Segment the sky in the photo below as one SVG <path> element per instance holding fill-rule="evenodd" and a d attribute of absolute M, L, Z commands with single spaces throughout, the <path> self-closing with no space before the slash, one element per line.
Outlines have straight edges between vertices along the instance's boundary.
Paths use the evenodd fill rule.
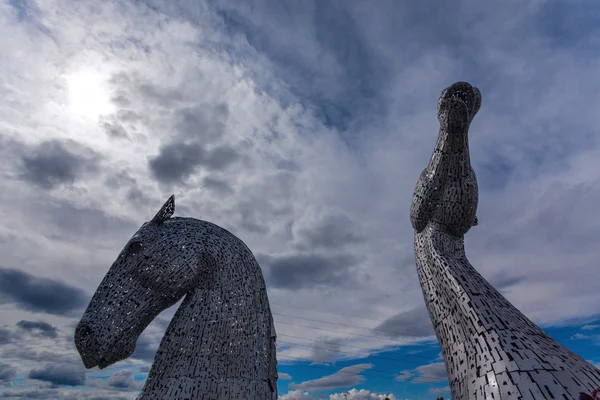
<path fill-rule="evenodd" d="M 600 107 L 600 3 L 595 0 L 560 0 L 354 1 L 212 0 L 134 1 L 0 0 L 0 259 L 0 399 L 134 399 L 143 384 L 160 339 L 177 305 L 163 312 L 142 334 L 132 357 L 103 370 L 84 368 L 72 342 L 74 328 L 97 286 L 129 238 L 174 192 L 177 205 L 175 215 L 211 221 L 233 232 L 250 247 L 263 269 L 278 336 L 280 400 L 430 399 L 450 396 L 445 369 L 417 278 L 408 208 L 416 180 L 429 159 L 439 130 L 435 107 L 441 90 L 457 81 L 467 81 L 482 90 L 483 104 L 470 129 L 471 158 L 480 186 L 478 225 L 466 235 L 466 251 L 473 266 L 525 314 L 554 338 L 592 363 L 600 364 L 599 278 L 600 239 L 600 136 L 595 115 Z"/>

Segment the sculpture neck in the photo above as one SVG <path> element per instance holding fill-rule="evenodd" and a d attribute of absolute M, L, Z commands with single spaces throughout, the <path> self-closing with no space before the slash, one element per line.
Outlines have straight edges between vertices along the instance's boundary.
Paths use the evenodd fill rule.
<path fill-rule="evenodd" d="M 201 284 L 187 295 L 172 320 L 159 348 L 144 388 L 138 399 L 152 398 L 157 393 L 164 395 L 165 386 L 176 392 L 167 393 L 165 399 L 201 398 L 204 393 L 219 393 L 218 399 L 270 399 L 271 395 L 268 382 L 271 345 L 272 318 L 263 277 L 255 259 L 242 256 L 223 267 L 236 270 L 228 274 L 223 272 L 213 278 L 210 284 Z"/>
<path fill-rule="evenodd" d="M 412 225 L 416 232 L 421 232 L 428 225 L 434 225 L 439 229 L 456 236 L 463 236 L 474 224 L 478 198 L 478 190 L 476 178 L 470 162 L 468 139 L 468 127 L 461 131 L 453 131 L 442 125 L 434 151 L 428 166 L 422 172 L 416 185 L 411 206 L 410 216 Z"/>
<path fill-rule="evenodd" d="M 468 128 L 461 132 L 452 132 L 448 129 L 440 128 L 438 137 L 434 151 L 427 168 L 428 172 L 432 179 L 439 179 L 439 185 L 444 184 L 448 178 L 452 178 L 455 171 L 468 171 L 471 167 L 469 149 Z"/>

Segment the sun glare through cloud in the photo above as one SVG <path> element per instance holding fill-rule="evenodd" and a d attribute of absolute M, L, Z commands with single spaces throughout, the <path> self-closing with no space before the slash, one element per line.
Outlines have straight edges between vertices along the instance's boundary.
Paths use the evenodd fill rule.
<path fill-rule="evenodd" d="M 68 92 L 68 108 L 70 112 L 77 116 L 85 118 L 96 122 L 100 116 L 108 114 L 114 111 L 114 107 L 111 103 L 109 89 L 106 75 L 98 71 L 91 68 L 84 68 L 71 73 L 66 76 Z"/>

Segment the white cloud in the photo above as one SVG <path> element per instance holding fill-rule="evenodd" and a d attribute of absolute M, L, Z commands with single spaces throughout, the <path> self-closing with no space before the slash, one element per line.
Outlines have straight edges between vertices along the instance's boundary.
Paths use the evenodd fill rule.
<path fill-rule="evenodd" d="M 439 388 L 429 388 L 428 391 L 432 394 L 438 395 L 439 394 L 443 394 L 450 393 L 450 391 L 451 391 L 449 386 L 445 386 L 447 387 Z"/>
<path fill-rule="evenodd" d="M 375 393 L 368 390 L 362 389 L 358 390 L 353 388 L 347 392 L 331 394 L 328 399 L 332 400 L 385 400 L 386 398 L 390 400 L 397 400 L 397 397 L 393 394 L 385 394 Z"/>
<path fill-rule="evenodd" d="M 587 324 L 583 326 L 580 328 L 583 330 L 594 330 L 600 328 L 600 325 L 594 324 Z"/>
<path fill-rule="evenodd" d="M 363 389 L 358 390 L 354 388 L 346 392 L 329 394 L 329 400 L 399 400 L 394 394 L 382 394 Z M 298 390 L 292 390 L 282 396 L 278 396 L 280 400 L 313 400 L 316 398 L 309 393 Z"/>
<path fill-rule="evenodd" d="M 442 360 L 442 362 L 436 362 L 419 366 L 412 370 L 403 370 L 400 374 L 396 375 L 395 380 L 400 381 L 407 381 L 409 380 L 414 383 L 425 383 L 444 382 L 448 380 L 445 364 Z"/>
<path fill-rule="evenodd" d="M 290 374 L 282 372 L 278 372 L 278 379 L 281 380 L 291 380 L 292 378 L 292 376 Z"/>
<path fill-rule="evenodd" d="M 287 387 L 294 389 L 300 389 L 309 391 L 342 388 L 356 385 L 363 382 L 366 378 L 360 373 L 366 370 L 370 369 L 374 366 L 371 364 L 359 364 L 342 368 L 333 374 L 316 379 L 303 382 L 298 384 L 294 383 L 290 383 Z"/>
<path fill-rule="evenodd" d="M 395 377 L 395 380 L 400 381 L 405 381 L 414 377 L 414 375 L 411 371 L 405 370 L 403 371 L 401 371 L 401 373 Z"/>
<path fill-rule="evenodd" d="M 299 390 L 292 390 L 285 394 L 277 397 L 280 400 L 314 400 L 314 397 L 307 392 Z"/>
<path fill-rule="evenodd" d="M 580 333 L 577 333 L 573 335 L 572 334 L 571 339 L 587 339 L 591 337 L 589 335 L 585 335 Z"/>

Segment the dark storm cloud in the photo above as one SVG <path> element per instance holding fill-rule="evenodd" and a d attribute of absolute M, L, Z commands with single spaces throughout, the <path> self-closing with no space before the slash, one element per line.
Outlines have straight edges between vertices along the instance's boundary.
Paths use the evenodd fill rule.
<path fill-rule="evenodd" d="M 13 332 L 9 330 L 4 328 L 0 328 L 0 345 L 10 343 L 15 336 Z"/>
<path fill-rule="evenodd" d="M 6 303 L 14 303 L 18 306 L 26 310 L 36 312 L 43 312 L 56 315 L 70 316 L 84 308 L 89 300 L 88 296 L 83 290 L 52 279 L 36 277 L 25 272 L 19 270 L 0 267 L 0 301 Z"/>
<path fill-rule="evenodd" d="M 0 362 L 0 385 L 7 386 L 11 386 L 11 381 L 17 373 L 17 369 L 8 364 Z"/>
<path fill-rule="evenodd" d="M 389 318 L 376 327 L 374 330 L 377 334 L 393 338 L 396 338 L 404 336 L 430 336 L 435 334 L 433 328 L 427 309 L 424 307 L 418 307 L 409 311 L 403 312 Z"/>
<path fill-rule="evenodd" d="M 35 368 L 28 373 L 28 378 L 48 382 L 54 385 L 77 386 L 85 384 L 86 377 L 85 372 L 81 366 L 73 364 L 68 364 L 49 364 L 39 368 Z"/>
<path fill-rule="evenodd" d="M 352 273 L 352 269 L 358 264 L 358 259 L 350 255 L 340 255 L 330 256 L 311 254 L 293 254 L 295 255 L 269 256 L 261 256 L 261 265 L 265 265 L 266 279 L 270 286 L 278 288 L 283 288 L 293 290 L 335 285 L 337 286 L 346 284 L 354 280 Z"/>
<path fill-rule="evenodd" d="M 220 170 L 225 168 L 239 158 L 236 151 L 231 148 L 225 147 L 218 147 L 209 151 L 204 149 L 201 145 L 194 143 L 189 144 L 176 142 L 163 146 L 160 150 L 159 154 L 149 159 L 149 167 L 153 176 L 161 183 L 174 183 L 183 181 L 196 172 L 200 167 L 204 167 L 209 170 Z"/>
<path fill-rule="evenodd" d="M 21 176 L 28 181 L 33 183 L 45 189 L 49 189 L 61 184 L 71 184 L 85 175 L 96 171 L 98 167 L 99 156 L 91 150 L 71 140 L 62 140 L 55 139 L 46 141 L 27 151 L 27 154 L 21 156 L 22 166 Z"/>
<path fill-rule="evenodd" d="M 16 325 L 21 329 L 32 333 L 37 336 L 51 338 L 57 338 L 57 328 L 46 322 L 42 321 L 32 321 L 20 320 Z"/>
<path fill-rule="evenodd" d="M 299 242 L 296 246 L 301 249 L 308 249 L 323 248 L 334 249 L 342 247 L 349 244 L 356 244 L 365 240 L 357 231 L 357 227 L 346 215 L 338 214 L 329 214 L 312 227 L 304 227 L 298 230 L 297 233 Z"/>
<path fill-rule="evenodd" d="M 194 173 L 201 163 L 204 151 L 201 145 L 196 144 L 172 143 L 161 148 L 159 154 L 149 160 L 149 167 L 151 172 L 156 179 L 163 183 L 173 183 L 184 180 Z"/>

